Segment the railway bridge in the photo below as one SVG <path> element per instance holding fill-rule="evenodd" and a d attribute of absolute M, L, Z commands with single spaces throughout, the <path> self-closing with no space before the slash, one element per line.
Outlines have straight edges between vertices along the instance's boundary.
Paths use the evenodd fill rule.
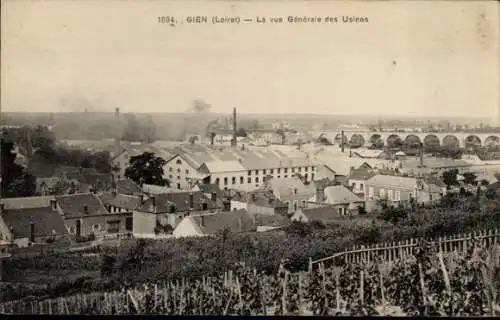
<path fill-rule="evenodd" d="M 363 146 L 367 147 L 376 144 L 380 144 L 387 145 L 396 141 L 412 145 L 416 145 L 422 143 L 426 146 L 454 146 L 458 148 L 462 148 L 472 146 L 491 146 L 500 145 L 500 133 L 476 133 L 454 132 L 425 133 L 417 132 L 379 131 L 381 132 L 353 131 L 344 131 L 344 143 L 348 143 L 354 147 L 359 147 Z M 333 143 L 340 144 L 342 137 L 342 133 L 338 131 L 324 131 L 316 134 L 317 138 L 323 136 Z"/>

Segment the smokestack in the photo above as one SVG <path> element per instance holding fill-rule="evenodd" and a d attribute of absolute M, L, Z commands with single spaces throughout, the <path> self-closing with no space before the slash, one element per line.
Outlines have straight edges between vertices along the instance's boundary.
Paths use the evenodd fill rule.
<path fill-rule="evenodd" d="M 35 227 L 34 222 L 30 222 L 29 233 L 30 231 L 30 240 L 31 242 L 35 242 Z"/>
<path fill-rule="evenodd" d="M 424 167 L 424 162 L 423 158 L 424 154 L 423 147 L 423 143 L 420 143 L 420 148 L 419 152 L 420 158 L 420 166 L 423 167 Z"/>
<path fill-rule="evenodd" d="M 189 194 L 189 208 L 192 209 L 194 208 L 194 196 L 192 192 L 190 193 Z"/>
<path fill-rule="evenodd" d="M 236 108 L 233 108 L 233 137 L 232 146 L 235 147 L 237 143 L 236 135 L 237 129 L 237 124 L 236 115 L 237 113 Z"/>
<path fill-rule="evenodd" d="M 344 150 L 344 130 L 342 130 L 341 133 L 341 143 L 340 141 L 341 145 L 341 150 L 343 154 Z"/>

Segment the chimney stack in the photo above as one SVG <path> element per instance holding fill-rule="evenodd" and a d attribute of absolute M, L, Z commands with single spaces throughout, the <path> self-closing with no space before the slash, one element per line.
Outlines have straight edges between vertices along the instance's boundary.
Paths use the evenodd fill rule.
<path fill-rule="evenodd" d="M 423 147 L 423 143 L 420 143 L 420 148 L 419 152 L 420 158 L 420 166 L 423 167 L 424 167 L 424 162 L 423 158 L 424 154 Z"/>
<path fill-rule="evenodd" d="M 344 130 L 342 130 L 341 133 L 341 143 L 340 141 L 341 145 L 341 151 L 343 154 L 344 150 Z"/>
<path fill-rule="evenodd" d="M 56 211 L 57 209 L 57 201 L 56 199 L 52 199 L 51 198 L 50 203 L 52 210 Z"/>
<path fill-rule="evenodd" d="M 233 108 L 233 134 L 232 147 L 235 147 L 237 144 L 237 135 L 236 137 L 237 129 L 237 124 L 236 115 L 237 113 L 236 108 Z"/>
<path fill-rule="evenodd" d="M 30 222 L 29 232 L 30 236 L 30 240 L 31 242 L 35 242 L 35 227 L 34 222 Z"/>
<path fill-rule="evenodd" d="M 189 194 L 189 208 L 192 209 L 194 208 L 194 196 L 192 192 L 190 193 Z"/>
<path fill-rule="evenodd" d="M 88 214 L 88 206 L 86 205 L 84 205 L 83 208 L 85 214 Z"/>

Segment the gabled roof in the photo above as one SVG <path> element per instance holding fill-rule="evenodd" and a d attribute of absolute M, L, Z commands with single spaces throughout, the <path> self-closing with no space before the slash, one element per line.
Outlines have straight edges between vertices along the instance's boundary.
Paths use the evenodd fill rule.
<path fill-rule="evenodd" d="M 303 214 L 310 220 L 308 221 L 312 221 L 316 220 L 325 222 L 332 218 L 338 217 L 338 214 L 334 207 L 328 206 L 319 206 L 312 208 L 302 209 Z"/>
<path fill-rule="evenodd" d="M 386 175 L 378 174 L 367 180 L 367 183 L 371 185 L 386 186 L 408 189 L 414 190 L 413 189 L 417 188 L 417 179 L 412 177 L 406 177 Z"/>
<path fill-rule="evenodd" d="M 246 168 L 238 161 L 233 160 L 229 160 L 227 161 L 210 161 L 206 162 L 200 167 L 200 171 L 206 173 L 216 173 L 231 172 L 235 172 L 246 171 Z"/>
<path fill-rule="evenodd" d="M 105 206 L 109 205 L 129 210 L 133 210 L 137 208 L 141 205 L 141 200 L 139 196 L 129 195 L 116 193 L 118 194 L 114 195 L 113 196 L 112 192 L 106 192 L 99 196 Z"/>
<path fill-rule="evenodd" d="M 117 193 L 121 194 L 132 195 L 139 193 L 142 193 L 142 190 L 139 185 L 136 184 L 133 180 L 129 179 L 122 179 L 116 181 L 116 188 Z"/>
<path fill-rule="evenodd" d="M 339 185 L 340 186 L 333 186 L 327 187 L 324 191 L 327 203 L 332 205 L 341 204 L 346 204 L 356 202 L 362 202 L 364 201 L 350 190 L 343 186 Z"/>
<path fill-rule="evenodd" d="M 30 222 L 34 224 L 35 237 L 44 237 L 52 235 L 54 230 L 56 235 L 63 235 L 68 233 L 65 226 L 64 221 L 60 214 L 49 206 L 42 207 L 23 209 L 12 209 L 4 210 L 2 217 L 6 225 L 13 228 L 14 238 L 25 238 L 30 236 Z"/>
<path fill-rule="evenodd" d="M 76 194 L 61 196 L 56 196 L 57 203 L 66 218 L 76 218 L 89 216 L 102 215 L 108 214 L 108 212 L 104 206 L 102 202 L 95 194 L 89 193 L 79 193 L 81 194 Z M 83 207 L 87 206 L 87 212 L 86 214 Z"/>
<path fill-rule="evenodd" d="M 349 176 L 350 179 L 357 180 L 363 180 L 361 181 L 367 180 L 376 175 L 377 173 L 372 170 L 360 169 L 354 169 L 356 170 L 352 170 Z"/>
<path fill-rule="evenodd" d="M 193 194 L 193 211 L 199 211 L 202 207 L 203 202 L 207 204 L 207 210 L 214 210 L 218 208 L 217 204 L 212 201 L 201 192 L 199 191 L 183 191 L 174 193 L 160 194 L 154 196 L 154 200 L 156 207 L 156 213 L 166 213 L 170 212 L 171 206 L 175 206 L 175 212 L 185 212 L 190 210 L 189 198 L 191 193 Z M 142 205 L 137 208 L 137 211 L 146 212 L 155 212 L 153 205 L 153 199 L 149 198 Z"/>
<path fill-rule="evenodd" d="M 40 196 L 38 197 L 28 197 L 6 198 L 1 198 L 0 203 L 4 203 L 4 209 L 8 210 L 11 209 L 22 209 L 37 208 L 50 207 L 50 200 L 55 198 L 52 196 Z"/>
<path fill-rule="evenodd" d="M 226 212 L 222 212 L 215 214 L 200 216 L 191 216 L 186 218 L 191 219 L 202 233 L 208 235 L 215 234 L 222 231 L 226 228 L 228 228 L 234 233 L 254 231 L 255 227 L 252 219 L 245 209 Z"/>
<path fill-rule="evenodd" d="M 161 194 L 170 193 L 172 193 L 187 192 L 184 190 L 172 188 L 165 186 L 161 186 L 149 184 L 143 184 L 142 186 L 142 190 L 144 193 L 156 195 Z"/>

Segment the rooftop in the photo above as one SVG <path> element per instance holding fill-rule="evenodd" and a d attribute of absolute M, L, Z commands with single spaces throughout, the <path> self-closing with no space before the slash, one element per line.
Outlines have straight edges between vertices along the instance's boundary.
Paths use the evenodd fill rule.
<path fill-rule="evenodd" d="M 187 218 L 190 219 L 196 224 L 202 233 L 207 235 L 211 234 L 215 234 L 222 231 L 227 228 L 233 232 L 246 232 L 253 231 L 255 227 L 252 219 L 246 210 L 242 209 L 233 211 L 226 212 L 222 212 L 215 214 L 199 216 L 191 216 Z"/>
<path fill-rule="evenodd" d="M 43 207 L 20 209 L 10 209 L 4 210 L 2 217 L 8 227 L 13 227 L 14 238 L 28 238 L 30 235 L 30 223 L 34 224 L 35 237 L 44 237 L 52 235 L 54 230 L 56 235 L 63 235 L 68 233 L 65 226 L 64 221 L 60 214 L 49 206 L 45 206 Z"/>
<path fill-rule="evenodd" d="M 156 207 L 156 213 L 169 213 L 174 206 L 175 208 L 175 212 L 186 212 L 192 209 L 195 211 L 201 210 L 203 202 L 207 204 L 207 210 L 214 210 L 218 209 L 217 203 L 214 202 L 199 191 L 185 191 L 181 192 L 159 194 L 146 200 L 142 205 L 137 208 L 137 211 L 146 212 L 155 212 L 155 208 L 153 206 L 153 200 Z M 193 208 L 190 208 L 190 194 L 193 194 Z"/>
<path fill-rule="evenodd" d="M 331 186 L 326 188 L 324 192 L 325 194 L 326 200 L 328 204 L 336 205 L 337 204 L 346 204 L 356 202 L 363 202 L 363 199 L 358 196 L 350 190 L 343 186 Z"/>
<path fill-rule="evenodd" d="M 57 203 L 66 218 L 76 218 L 89 216 L 102 215 L 108 214 L 108 212 L 104 206 L 102 202 L 95 194 L 91 193 L 81 193 L 69 195 L 59 196 L 56 197 Z M 87 208 L 87 212 L 85 212 L 85 207 Z"/>

